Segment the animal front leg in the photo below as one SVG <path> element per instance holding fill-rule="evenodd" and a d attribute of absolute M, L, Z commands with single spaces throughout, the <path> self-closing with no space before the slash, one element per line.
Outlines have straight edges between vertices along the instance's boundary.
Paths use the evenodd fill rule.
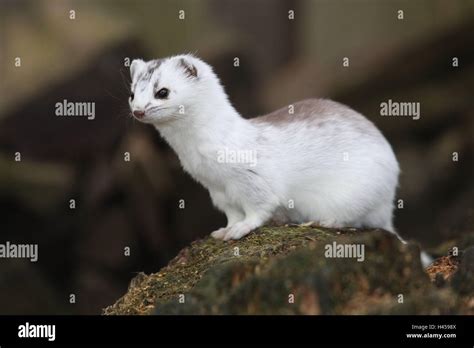
<path fill-rule="evenodd" d="M 228 227 L 219 230 L 212 233 L 212 237 L 219 238 L 224 240 L 237 239 L 241 238 L 262 225 L 271 218 L 279 203 L 277 196 L 273 194 L 266 182 L 259 177 L 252 176 L 249 180 L 252 179 L 251 183 L 234 187 L 229 189 L 231 197 L 243 197 L 240 201 L 239 205 L 234 206 L 229 210 L 230 206 L 226 206 L 224 210 L 227 214 L 229 211 L 228 220 Z M 239 214 L 234 213 L 236 208 Z"/>

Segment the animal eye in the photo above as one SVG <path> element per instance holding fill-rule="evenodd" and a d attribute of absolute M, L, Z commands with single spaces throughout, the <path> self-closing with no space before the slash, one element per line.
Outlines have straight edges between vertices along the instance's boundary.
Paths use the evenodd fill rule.
<path fill-rule="evenodd" d="M 135 99 L 134 98 L 134 94 L 135 93 L 131 92 L 130 97 L 131 100 Z"/>
<path fill-rule="evenodd" d="M 157 92 L 155 94 L 155 98 L 164 99 L 162 98 L 167 98 L 169 94 L 169 90 L 167 88 L 163 88 L 161 89 Z"/>

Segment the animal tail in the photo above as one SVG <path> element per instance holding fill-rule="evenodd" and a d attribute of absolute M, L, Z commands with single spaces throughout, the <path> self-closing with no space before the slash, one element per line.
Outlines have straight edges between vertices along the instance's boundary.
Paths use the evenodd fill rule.
<path fill-rule="evenodd" d="M 423 250 L 421 250 L 420 253 L 420 260 L 422 265 L 425 269 L 434 261 L 433 257 Z M 399 240 L 404 244 L 407 244 L 407 240 L 406 242 L 395 230 L 392 224 L 386 228 L 389 232 L 390 232 L 396 235 Z"/>

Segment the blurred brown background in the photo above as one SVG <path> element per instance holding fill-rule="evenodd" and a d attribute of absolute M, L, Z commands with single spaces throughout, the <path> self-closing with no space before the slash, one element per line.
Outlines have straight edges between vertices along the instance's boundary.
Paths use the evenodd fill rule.
<path fill-rule="evenodd" d="M 429 247 L 473 229 L 474 75 L 474 2 L 470 0 L 360 1 L 181 0 L 94 1 L 78 0 L 1 0 L 0 29 L 0 242 L 39 243 L 39 262 L 0 258 L 0 314 L 97 314 L 122 295 L 135 272 L 154 272 L 169 261 L 184 245 L 211 232 L 225 222 L 225 217 L 213 208 L 207 192 L 183 172 L 175 155 L 153 129 L 133 121 L 128 115 L 128 71 L 124 59 L 141 57 L 147 59 L 193 51 L 214 66 L 235 106 L 247 118 L 308 97 L 327 97 L 343 102 L 368 116 L 381 129 L 392 144 L 403 169 L 398 199 L 403 199 L 403 209 L 397 209 L 395 224 L 402 235 Z M 389 100 L 421 103 L 421 119 L 380 117 L 380 103 Z M 64 100 L 96 103 L 96 119 L 55 117 L 55 104 Z M 76 199 L 77 208 L 71 211 L 68 200 Z M 350 58 L 350 67 L 343 67 L 343 57 Z M 76 294 L 76 304 L 69 303 L 69 294 Z M 233 67 L 234 57 L 240 58 L 240 68 Z M 131 162 L 124 161 L 124 152 L 131 153 Z M 459 153 L 459 161 L 452 162 L 453 151 Z M 452 66 L 453 56 L 459 59 L 459 67 Z M 21 153 L 21 162 L 14 161 L 16 151 Z M 14 66 L 16 57 L 21 58 L 21 67 Z M 294 11 L 294 20 L 287 19 L 290 9 Z M 179 200 L 185 200 L 185 209 L 179 209 Z M 124 256 L 125 247 L 130 247 L 131 256 Z M 404 20 L 398 19 L 398 10 L 403 10 Z M 70 19 L 70 10 L 75 11 L 75 19 Z M 186 19 L 177 17 L 182 9 Z"/>

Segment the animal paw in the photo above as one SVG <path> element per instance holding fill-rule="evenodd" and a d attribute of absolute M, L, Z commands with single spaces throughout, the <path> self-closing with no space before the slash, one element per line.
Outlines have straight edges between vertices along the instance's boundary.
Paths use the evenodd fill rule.
<path fill-rule="evenodd" d="M 336 220 L 332 219 L 328 219 L 324 220 L 320 220 L 319 222 L 319 224 L 321 227 L 332 228 L 342 228 L 343 226 L 343 224 L 337 222 Z"/>
<path fill-rule="evenodd" d="M 308 222 L 302 223 L 297 226 L 304 227 L 312 227 L 316 226 L 316 223 L 314 221 L 310 221 Z"/>
<path fill-rule="evenodd" d="M 233 239 L 235 240 L 239 239 L 248 234 L 252 231 L 253 228 L 248 224 L 244 222 L 239 222 L 232 226 L 228 228 L 228 229 L 223 239 L 226 241 Z"/>
<path fill-rule="evenodd" d="M 225 238 L 227 231 L 228 233 L 229 228 L 222 227 L 224 228 L 219 228 L 219 229 L 211 233 L 211 236 L 216 239 L 224 239 L 224 236 Z"/>

